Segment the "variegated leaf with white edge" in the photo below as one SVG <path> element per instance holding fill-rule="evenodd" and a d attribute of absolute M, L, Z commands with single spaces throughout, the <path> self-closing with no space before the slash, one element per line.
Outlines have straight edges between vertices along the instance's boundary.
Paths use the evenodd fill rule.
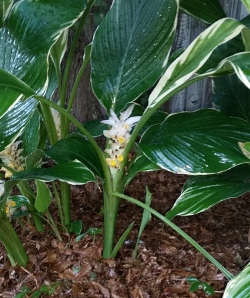
<path fill-rule="evenodd" d="M 202 67 L 209 58 L 214 50 L 220 45 L 230 40 L 242 32 L 242 30 L 247 28 L 237 20 L 225 18 L 218 21 L 212 25 L 196 38 L 190 45 L 168 68 L 152 92 L 149 97 L 149 108 L 159 104 L 162 104 L 166 98 L 168 99 L 174 94 L 185 87 L 185 83 Z"/>

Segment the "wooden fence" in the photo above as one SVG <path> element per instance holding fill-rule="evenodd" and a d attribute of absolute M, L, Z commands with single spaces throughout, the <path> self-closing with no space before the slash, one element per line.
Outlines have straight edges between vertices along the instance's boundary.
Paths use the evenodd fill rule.
<path fill-rule="evenodd" d="M 184 90 L 180 92 L 170 100 L 166 108 L 168 112 L 193 111 L 201 108 L 212 107 L 211 98 L 212 90 L 211 83 L 211 79 L 208 78 L 200 81 L 190 86 Z M 177 32 L 176 33 L 175 48 L 187 47 L 201 32 L 205 30 L 207 26 L 203 23 L 193 18 L 186 15 L 185 13 L 180 16 Z M 222 0 L 220 1 L 228 17 L 233 17 L 240 20 L 248 14 L 246 9 L 240 0 Z"/>

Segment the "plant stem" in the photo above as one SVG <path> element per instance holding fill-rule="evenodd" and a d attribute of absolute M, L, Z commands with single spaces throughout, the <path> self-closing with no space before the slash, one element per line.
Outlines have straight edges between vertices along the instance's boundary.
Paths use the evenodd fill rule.
<path fill-rule="evenodd" d="M 4 245 L 10 257 L 12 263 L 14 258 L 15 259 L 18 265 L 21 266 L 25 267 L 26 266 L 28 261 L 28 257 L 19 238 L 9 220 L 10 219 L 4 218 L 4 215 L 2 211 L 0 211 L 1 215 L 0 224 L 0 238 Z"/>
<path fill-rule="evenodd" d="M 62 203 L 63 219 L 63 223 L 68 230 L 70 227 L 71 222 L 70 207 L 70 186 L 68 183 L 64 182 L 60 182 L 60 186 Z"/>
<path fill-rule="evenodd" d="M 50 142 L 51 145 L 53 145 L 58 142 L 58 138 L 56 130 L 55 124 L 50 107 L 49 106 L 42 103 L 40 103 L 42 113 L 46 129 Z"/>
<path fill-rule="evenodd" d="M 103 187 L 104 197 L 104 241 L 103 258 L 107 259 L 111 258 L 113 249 L 113 246 L 115 231 L 116 222 L 118 210 L 120 199 L 116 197 L 112 194 L 112 189 L 108 188 L 104 185 Z"/>
<path fill-rule="evenodd" d="M 33 207 L 35 202 L 35 196 L 28 183 L 26 182 L 28 181 L 20 181 L 17 185 L 23 195 L 30 201 L 31 205 L 28 206 L 29 211 L 31 211 L 31 214 L 36 228 L 38 232 L 44 232 L 44 228 L 41 219 L 38 214 L 36 214 L 37 210 Z"/>
<path fill-rule="evenodd" d="M 116 196 L 117 197 L 119 197 L 139 206 L 147 210 L 157 217 L 173 229 L 193 246 L 215 266 L 226 276 L 228 280 L 231 280 L 234 276 L 216 260 L 202 247 L 193 239 L 188 235 L 185 232 L 172 222 L 162 215 L 155 210 L 151 208 L 145 204 L 137 200 L 126 195 L 121 194 L 116 192 L 112 194 Z"/>
<path fill-rule="evenodd" d="M 62 207 L 59 195 L 57 190 L 56 185 L 54 181 L 52 181 L 52 185 L 55 197 L 55 198 L 57 205 L 57 206 L 59 213 L 61 224 L 63 225 L 64 222 L 63 217 L 64 219 L 63 214 Z"/>
<path fill-rule="evenodd" d="M 48 219 L 49 220 L 47 220 L 49 224 L 53 230 L 58 240 L 62 242 L 62 239 L 54 220 L 49 211 L 48 212 L 47 210 L 46 215 Z"/>

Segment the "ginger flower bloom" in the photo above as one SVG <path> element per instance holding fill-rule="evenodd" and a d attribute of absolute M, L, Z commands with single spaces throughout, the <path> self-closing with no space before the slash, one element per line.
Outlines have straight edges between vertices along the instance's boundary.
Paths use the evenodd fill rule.
<path fill-rule="evenodd" d="M 21 156 L 21 151 L 22 153 L 23 149 L 18 149 L 19 144 L 23 141 L 17 141 L 7 146 L 4 150 L 0 152 L 0 157 L 3 163 L 7 166 L 19 172 L 24 170 L 25 163 L 24 165 L 24 158 L 25 157 Z M 0 170 L 5 172 L 5 178 L 8 178 L 12 176 L 13 175 L 12 172 L 7 169 L 3 167 Z"/>
<path fill-rule="evenodd" d="M 7 198 L 6 205 L 6 209 L 5 209 L 7 217 L 10 219 L 11 219 L 11 217 L 14 213 L 16 209 L 15 206 L 16 208 L 16 202 L 12 201 L 14 200 L 8 199 Z"/>
<path fill-rule="evenodd" d="M 110 116 L 108 120 L 101 121 L 101 123 L 107 124 L 111 126 L 111 130 L 104 130 L 103 132 L 105 137 L 109 138 L 110 140 L 109 144 L 109 148 L 105 150 L 109 156 L 106 160 L 109 166 L 112 168 L 120 169 L 120 164 L 124 159 L 123 152 L 130 138 L 130 132 L 132 129 L 140 119 L 140 116 L 130 117 L 131 114 L 134 107 L 132 104 L 128 109 L 121 113 L 119 119 L 116 114 L 111 108 L 110 112 Z"/>

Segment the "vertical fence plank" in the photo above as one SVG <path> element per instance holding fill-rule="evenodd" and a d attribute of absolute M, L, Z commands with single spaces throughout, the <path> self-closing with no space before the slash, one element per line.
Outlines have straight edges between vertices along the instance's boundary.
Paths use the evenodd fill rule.
<path fill-rule="evenodd" d="M 210 100 L 212 91 L 211 83 L 211 79 L 207 78 L 194 84 L 182 91 L 171 99 L 166 107 L 167 111 L 173 113 L 184 111 L 193 111 L 198 109 L 203 108 L 211 107 L 212 105 Z M 184 14 L 181 14 L 179 20 L 178 28 L 176 33 L 176 37 L 174 49 L 182 48 L 180 47 L 186 48 L 200 33 L 206 29 L 208 25 L 205 24 L 195 19 Z M 241 19 L 247 15 L 248 13 L 246 9 L 241 1 L 224 0 L 220 0 L 220 4 L 221 3 L 227 15 L 227 16 L 236 18 L 237 19 Z"/>

